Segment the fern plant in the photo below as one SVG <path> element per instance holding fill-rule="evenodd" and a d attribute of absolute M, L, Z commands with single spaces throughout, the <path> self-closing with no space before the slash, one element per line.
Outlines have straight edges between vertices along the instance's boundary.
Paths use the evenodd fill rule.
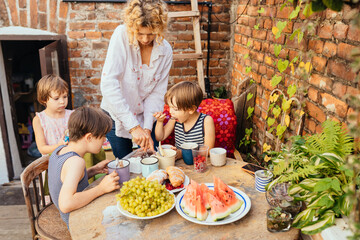
<path fill-rule="evenodd" d="M 308 153 L 312 155 L 319 154 L 327 152 L 336 154 L 341 157 L 347 156 L 352 153 L 353 149 L 353 140 L 347 133 L 345 129 L 343 129 L 341 124 L 337 122 L 329 120 L 326 120 L 322 125 L 322 133 L 312 135 L 306 138 L 306 143 L 304 147 Z"/>
<path fill-rule="evenodd" d="M 289 190 L 289 195 L 298 201 L 304 201 L 307 205 L 307 209 L 299 213 L 294 219 L 293 226 L 300 229 L 303 233 L 311 235 L 320 232 L 324 229 L 334 224 L 335 216 L 344 215 L 348 215 L 351 208 L 348 195 L 347 196 L 346 191 L 352 183 L 354 172 L 345 168 L 345 163 L 344 158 L 353 152 L 353 140 L 342 127 L 341 124 L 333 121 L 328 120 L 323 123 L 323 129 L 321 133 L 306 137 L 305 138 L 298 136 L 292 139 L 292 143 L 289 149 L 284 149 L 280 152 L 272 152 L 273 175 L 277 178 L 266 186 L 268 190 L 277 183 L 288 182 L 292 184 Z"/>

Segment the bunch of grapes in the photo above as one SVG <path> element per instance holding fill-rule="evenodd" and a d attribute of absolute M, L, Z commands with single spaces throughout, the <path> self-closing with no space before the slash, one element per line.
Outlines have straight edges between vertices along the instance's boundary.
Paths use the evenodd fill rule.
<path fill-rule="evenodd" d="M 120 194 L 117 194 L 116 197 L 123 209 L 131 213 L 140 217 L 148 217 L 157 215 L 164 212 L 172 207 L 174 200 L 174 196 L 166 190 L 165 186 L 160 184 L 156 181 L 148 181 L 144 178 L 137 177 L 135 178 L 123 183 L 123 186 L 120 190 Z"/>

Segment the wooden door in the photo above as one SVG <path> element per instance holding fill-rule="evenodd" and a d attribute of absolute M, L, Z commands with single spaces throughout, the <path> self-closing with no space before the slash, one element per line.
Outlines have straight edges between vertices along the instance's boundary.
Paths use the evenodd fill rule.
<path fill-rule="evenodd" d="M 69 96 L 71 96 L 71 88 L 69 79 L 69 75 L 67 55 L 67 47 L 66 40 L 62 39 L 61 40 L 57 40 L 47 45 L 39 50 L 39 54 L 41 67 L 41 75 L 44 76 L 50 74 L 58 75 L 63 79 L 69 84 Z M 72 108 L 72 99 L 73 98 L 69 97 L 68 108 Z"/>

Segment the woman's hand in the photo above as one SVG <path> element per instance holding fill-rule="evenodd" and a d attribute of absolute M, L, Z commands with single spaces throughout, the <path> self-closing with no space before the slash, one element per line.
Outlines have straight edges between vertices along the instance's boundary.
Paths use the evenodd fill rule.
<path fill-rule="evenodd" d="M 165 114 L 161 112 L 156 112 L 152 115 L 155 117 L 158 122 L 164 122 L 165 118 L 166 118 L 166 114 Z"/>
<path fill-rule="evenodd" d="M 153 141 L 151 137 L 151 131 L 147 129 L 144 130 L 143 128 L 139 127 L 136 128 L 136 129 L 131 132 L 132 138 L 133 136 L 133 141 L 142 148 L 145 153 L 148 149 L 149 149 L 154 152 L 154 146 Z"/>

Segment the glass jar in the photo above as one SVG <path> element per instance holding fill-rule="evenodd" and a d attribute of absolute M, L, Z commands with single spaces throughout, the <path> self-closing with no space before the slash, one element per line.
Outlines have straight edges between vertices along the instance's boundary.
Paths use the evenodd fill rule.
<path fill-rule="evenodd" d="M 269 209 L 267 212 L 267 230 L 271 232 L 282 232 L 289 231 L 291 226 L 291 214 L 285 211 L 281 210 L 281 214 L 277 215 L 275 209 Z"/>

